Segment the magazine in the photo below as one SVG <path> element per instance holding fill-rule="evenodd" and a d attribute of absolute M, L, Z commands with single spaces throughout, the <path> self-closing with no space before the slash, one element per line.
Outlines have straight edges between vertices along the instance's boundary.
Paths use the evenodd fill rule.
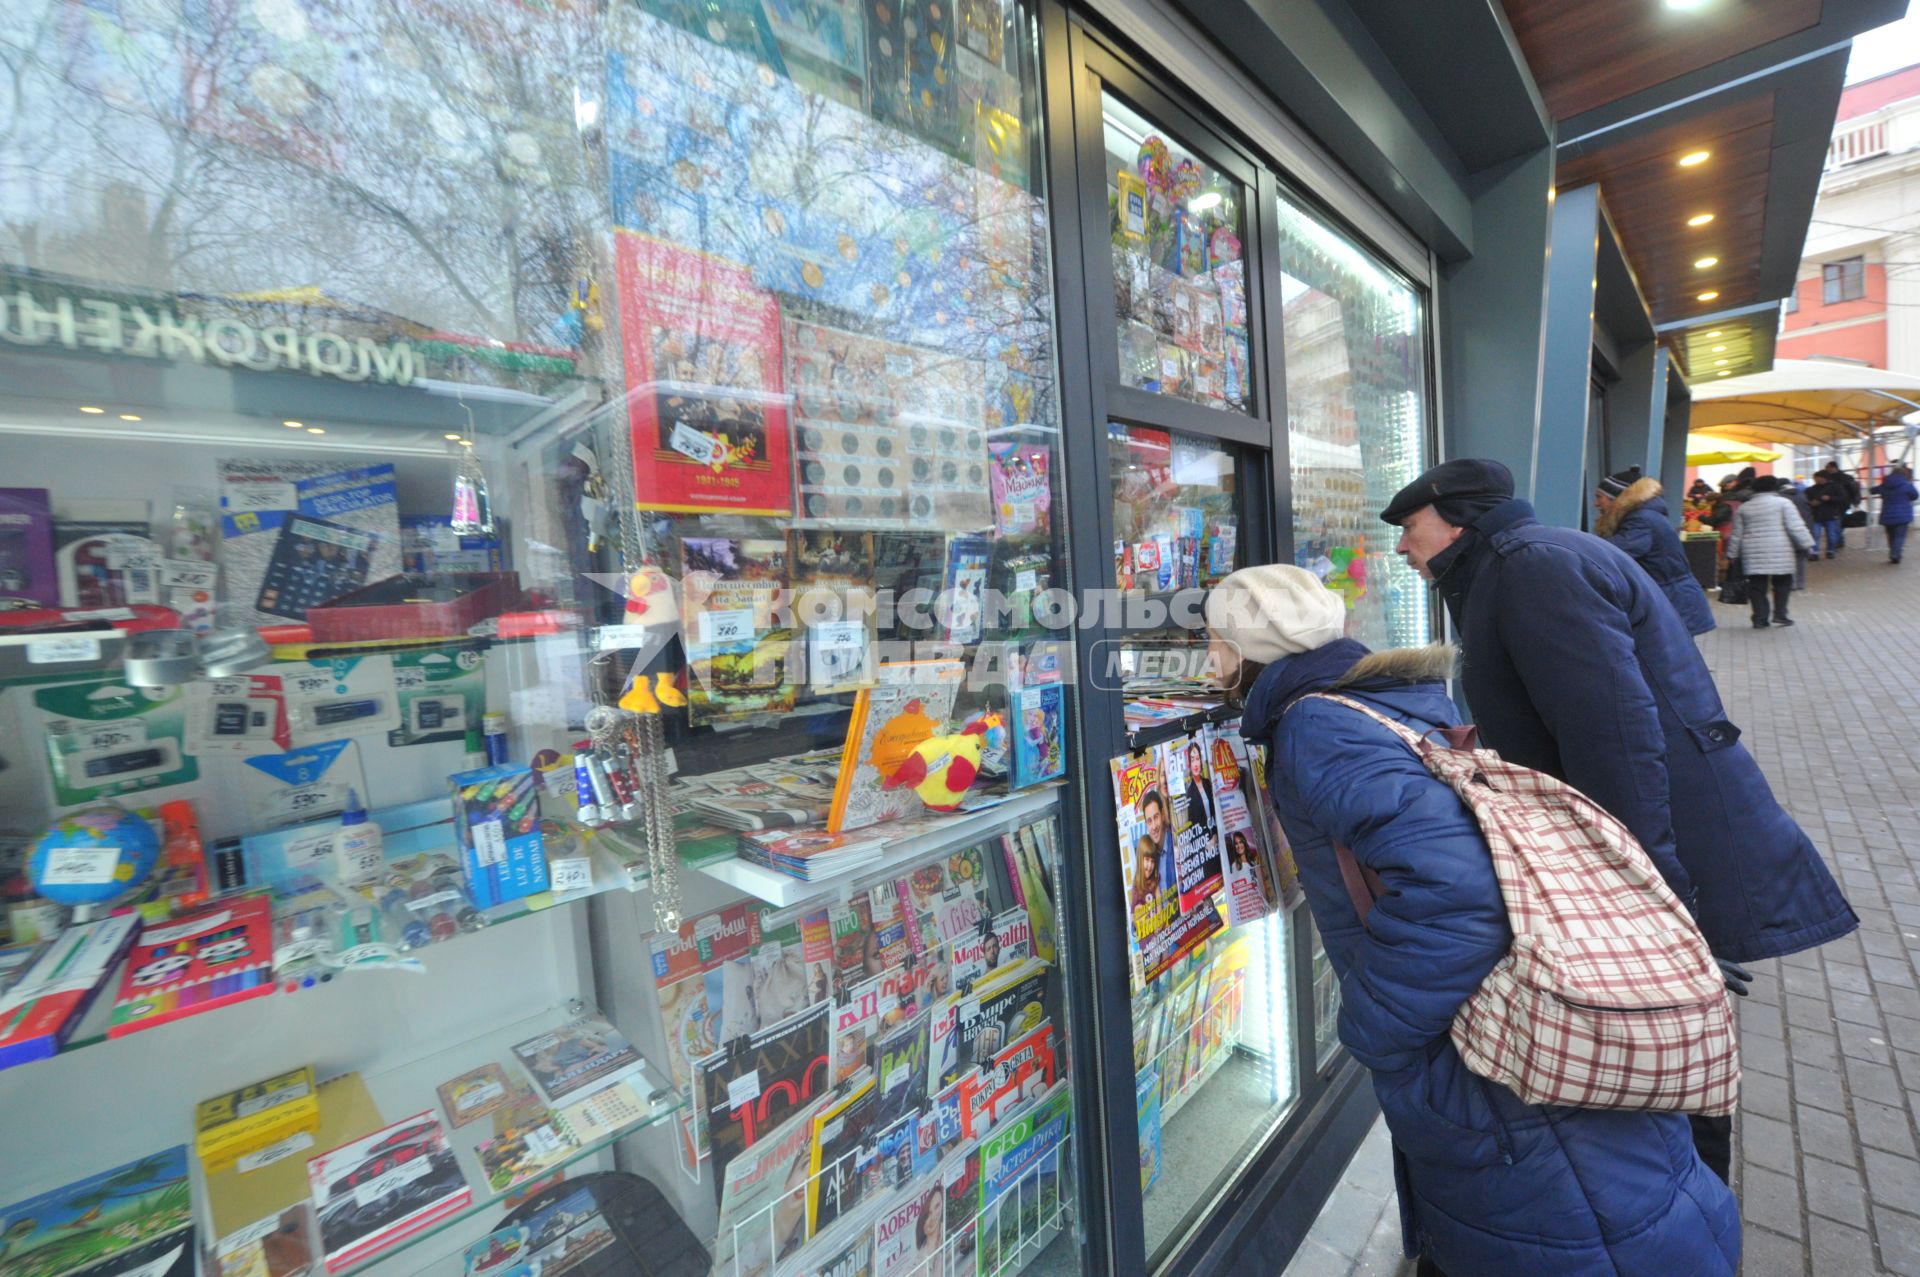
<path fill-rule="evenodd" d="M 980 1273 L 997 1274 L 1011 1267 L 1013 1248 L 1025 1246 L 1038 1250 L 1048 1239 L 1045 1231 L 1059 1222 L 1061 1151 L 1072 1129 L 1071 1088 L 1063 1084 L 987 1137 L 980 1144 L 980 1207 L 977 1240 Z"/>
<path fill-rule="evenodd" d="M 557 1105 L 596 1091 L 637 1070 L 642 1060 L 618 1030 L 603 1019 L 588 1016 L 554 1031 L 514 1045 L 513 1051 L 550 1104 Z"/>
<path fill-rule="evenodd" d="M 1224 892 L 1230 927 L 1250 924 L 1278 909 L 1279 900 L 1265 840 L 1249 802 L 1249 760 L 1237 730 L 1207 728 L 1201 735 L 1208 743 L 1219 816 L 1220 847 L 1224 873 Z"/>
<path fill-rule="evenodd" d="M 854 1078 L 841 1094 L 815 1116 L 811 1146 L 808 1216 L 809 1231 L 817 1234 L 859 1205 L 868 1188 L 863 1159 L 878 1131 L 873 1121 L 878 1101 L 875 1080 L 869 1071 Z"/>
<path fill-rule="evenodd" d="M 1007 1046 L 982 1067 L 971 1085 L 962 1092 L 962 1127 L 967 1138 L 978 1139 L 992 1130 L 1004 1116 L 1023 1107 L 1028 1101 L 1048 1091 L 1058 1079 L 1056 1041 L 1050 1021 L 1045 1021 Z"/>
<path fill-rule="evenodd" d="M 307 1165 L 309 1183 L 318 1221 L 326 1268 L 330 1273 L 356 1264 L 458 1212 L 471 1201 L 471 1193 L 439 1121 L 425 1111 L 311 1159 Z"/>
<path fill-rule="evenodd" d="M 823 1003 L 759 1034 L 722 1045 L 714 1054 L 694 1063 L 694 1100 L 705 1126 L 716 1196 L 723 1190 L 728 1165 L 776 1123 L 826 1089 L 828 1062 L 828 1005 Z"/>
<path fill-rule="evenodd" d="M 1055 828 L 1052 818 L 1048 817 L 1001 836 L 1003 856 L 1007 866 L 1013 900 L 1028 911 L 1033 930 L 1033 955 L 1048 964 L 1055 960 L 1054 911 L 1046 865 L 1050 862 Z"/>
<path fill-rule="evenodd" d="M 918 1112 L 926 1103 L 926 1059 L 929 1012 L 919 1012 L 902 1024 L 879 1036 L 874 1051 L 876 1078 L 880 1093 L 876 1120 L 885 1125 Z"/>
<path fill-rule="evenodd" d="M 1222 882 L 1218 812 L 1207 761 L 1207 740 L 1204 733 L 1199 736 L 1181 736 L 1162 745 L 1162 766 L 1166 789 L 1172 801 L 1174 819 L 1175 875 L 1182 913 L 1189 913 L 1219 892 Z"/>
<path fill-rule="evenodd" d="M 1158 1066 L 1150 1063 L 1138 1073 L 1136 1080 L 1136 1096 L 1140 1152 L 1140 1186 L 1143 1197 L 1155 1186 L 1160 1178 L 1162 1163 L 1162 1123 Z"/>
<path fill-rule="evenodd" d="M 873 1277 L 944 1277 L 942 1248 L 946 1199 L 945 1187 L 936 1182 L 925 1186 L 916 1185 L 908 1190 L 904 1198 L 881 1210 L 875 1221 L 873 1231 Z"/>
<path fill-rule="evenodd" d="M 712 1277 L 764 1277 L 778 1263 L 798 1251 L 808 1238 L 806 1209 L 814 1119 L 830 1101 L 824 1094 L 784 1118 L 779 1124 L 741 1152 L 727 1168 L 721 1190 Z"/>
<path fill-rule="evenodd" d="M 1051 968 L 1032 959 L 1003 969 L 968 993 L 954 992 L 933 1005 L 929 1030 L 928 1087 L 931 1092 L 943 1089 L 980 1066 L 989 1065 L 1002 1048 L 1046 1020 Z"/>
<path fill-rule="evenodd" d="M 973 932 L 960 935 L 951 942 L 951 979 L 954 988 L 965 988 L 1004 966 L 1032 958 L 1032 927 L 1026 910 L 1016 908 L 1005 912 L 988 922 L 984 917 Z"/>

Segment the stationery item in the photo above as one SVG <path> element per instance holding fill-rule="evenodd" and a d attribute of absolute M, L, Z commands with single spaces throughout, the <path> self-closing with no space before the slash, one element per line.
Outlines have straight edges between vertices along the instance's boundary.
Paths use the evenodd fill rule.
<path fill-rule="evenodd" d="M 312 460 L 225 459 L 219 462 L 222 547 L 230 623 L 257 626 L 304 619 L 308 608 L 400 572 L 400 541 L 394 467 L 385 464 L 362 467 Z"/>
<path fill-rule="evenodd" d="M 206 1202 L 212 1225 L 211 1236 L 224 1239 L 294 1205 L 308 1202 L 311 1192 L 306 1171 L 306 1160 L 316 1152 L 331 1148 L 385 1125 L 385 1120 L 372 1101 L 359 1074 L 349 1073 L 318 1083 L 319 1125 L 316 1134 L 297 1133 L 267 1148 L 240 1157 L 233 1166 L 205 1174 Z"/>
<path fill-rule="evenodd" d="M 883 663 L 876 671 L 876 686 L 859 692 L 849 724 L 826 826 L 835 833 L 897 819 L 918 812 L 924 805 L 909 789 L 885 790 L 883 786 L 916 746 L 943 729 L 966 672 L 962 661 L 940 660 Z"/>
<path fill-rule="evenodd" d="M 51 1056 L 63 1045 L 120 959 L 125 955 L 140 927 L 138 916 L 125 914 L 71 927 L 60 933 L 23 973 L 0 1001 L 0 1069 Z"/>
<path fill-rule="evenodd" d="M 32 688 L 35 726 L 45 742 L 56 806 L 73 807 L 105 797 L 190 783 L 200 777 L 199 765 L 184 749 L 186 700 L 180 688 L 135 689 L 113 675 Z"/>
<path fill-rule="evenodd" d="M 495 1193 L 501 1193 L 537 1177 L 566 1162 L 579 1148 L 570 1128 L 543 1109 L 527 1123 L 512 1123 L 506 1131 L 477 1145 L 476 1150 L 488 1188 Z"/>
<path fill-rule="evenodd" d="M 350 792 L 367 790 L 358 744 L 352 740 L 325 740 L 285 752 L 245 757 L 239 775 L 241 790 L 251 822 L 257 830 L 270 831 L 325 821 L 336 821 L 345 811 Z M 322 856 L 330 855 L 332 830 L 327 831 Z"/>
<path fill-rule="evenodd" d="M 644 1073 L 636 1073 L 611 1083 L 557 1109 L 557 1119 L 581 1146 L 614 1138 L 648 1117 L 652 1107 L 644 1092 Z"/>
<path fill-rule="evenodd" d="M 525 1088 L 514 1085 L 498 1064 L 488 1063 L 438 1085 L 437 1092 L 449 1123 L 455 1128 L 463 1127 L 513 1102 Z"/>
<path fill-rule="evenodd" d="M 193 1233 L 186 1146 L 177 1145 L 0 1209 L 0 1270 L 12 1277 L 64 1277 L 68 1274 L 153 1274 L 157 1276 L 192 1275 Z M 148 1266 L 126 1267 L 137 1256 Z"/>
<path fill-rule="evenodd" d="M 521 594 L 517 572 L 400 574 L 343 591 L 307 606 L 306 618 L 315 643 L 425 638 L 464 635 L 476 625 L 516 605 Z"/>
<path fill-rule="evenodd" d="M 319 1126 L 319 1098 L 311 1067 L 302 1067 L 200 1102 L 195 1111 L 195 1146 L 204 1168 L 211 1173 L 233 1164 L 242 1155 L 259 1151 L 298 1132 L 316 1133 Z"/>
<path fill-rule="evenodd" d="M 278 991 L 279 986 L 272 976 L 272 925 L 270 904 L 263 895 L 219 901 L 142 932 L 129 958 L 106 1034 L 117 1037 L 175 1019 Z"/>
<path fill-rule="evenodd" d="M 374 882 L 381 877 L 385 866 L 385 857 L 381 830 L 378 825 L 370 821 L 356 791 L 350 788 L 347 805 L 334 839 L 334 864 L 337 881 L 343 886 L 358 887 Z"/>
<path fill-rule="evenodd" d="M 468 1206 L 472 1196 L 438 1120 L 425 1111 L 310 1159 L 306 1167 L 318 1221 L 325 1265 L 329 1274 L 359 1263 Z"/>
<path fill-rule="evenodd" d="M 469 894 L 475 907 L 481 909 L 548 889 L 549 871 L 541 828 L 539 791 L 533 771 L 525 764 L 505 764 L 450 776 L 456 842 L 459 847 Z"/>
<path fill-rule="evenodd" d="M 780 516 L 793 512 L 787 410 L 782 381 L 779 308 L 772 296 L 759 290 L 746 267 L 650 237 L 621 229 L 615 243 L 626 370 L 636 504 L 643 509 L 679 512 L 724 512 Z"/>
<path fill-rule="evenodd" d="M 142 513 L 138 519 L 57 519 L 52 524 L 55 566 L 60 604 L 68 608 L 101 609 L 162 602 L 161 574 L 162 550 L 150 537 L 150 526 L 144 518 L 145 502 L 131 503 Z"/>
<path fill-rule="evenodd" d="M 53 524 L 49 495 L 46 489 L 0 488 L 0 606 L 17 606 L 31 604 L 52 608 L 60 603 L 53 551 Z"/>
<path fill-rule="evenodd" d="M 514 1045 L 513 1052 L 550 1104 L 558 1105 L 595 1092 L 640 1069 L 641 1059 L 621 1033 L 607 1021 L 594 1017 L 583 1017 L 555 1030 Z"/>

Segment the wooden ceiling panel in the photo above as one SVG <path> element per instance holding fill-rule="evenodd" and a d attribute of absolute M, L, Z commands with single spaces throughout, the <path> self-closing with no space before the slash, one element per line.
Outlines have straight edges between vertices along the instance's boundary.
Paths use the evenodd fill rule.
<path fill-rule="evenodd" d="M 1503 0 L 1509 21 L 1548 108 L 1555 120 L 1565 120 L 1703 67 L 1818 25 L 1824 0 L 1710 0 L 1701 7 L 1683 11 L 1669 8 L 1659 0 L 1586 0 Z"/>

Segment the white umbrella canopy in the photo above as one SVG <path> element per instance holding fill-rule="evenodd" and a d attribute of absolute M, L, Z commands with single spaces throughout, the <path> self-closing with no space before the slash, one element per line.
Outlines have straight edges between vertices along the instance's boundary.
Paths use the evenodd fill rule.
<path fill-rule="evenodd" d="M 1906 414 L 1920 411 L 1920 377 L 1863 366 L 1814 360 L 1777 360 L 1770 371 L 1737 378 L 1725 378 L 1692 386 L 1690 430 L 1749 445 L 1782 444 L 1818 447 L 1865 440 L 1875 430 L 1899 425 Z"/>

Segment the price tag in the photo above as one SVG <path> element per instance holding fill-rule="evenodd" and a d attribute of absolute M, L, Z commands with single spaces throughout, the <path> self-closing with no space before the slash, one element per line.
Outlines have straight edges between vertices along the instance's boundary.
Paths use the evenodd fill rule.
<path fill-rule="evenodd" d="M 56 847 L 47 849 L 40 875 L 42 885 L 70 886 L 100 885 L 113 883 L 121 852 L 117 846 L 100 847 Z"/>
<path fill-rule="evenodd" d="M 812 627 L 813 657 L 816 683 L 839 681 L 856 673 L 865 657 L 867 634 L 864 621 L 841 621 L 824 623 Z"/>
<path fill-rule="evenodd" d="M 295 484 L 291 482 L 264 481 L 260 482 L 241 482 L 229 484 L 222 494 L 229 510 L 237 509 L 245 511 L 280 510 L 297 510 L 298 496 Z"/>
<path fill-rule="evenodd" d="M 703 939 L 716 934 L 721 930 L 722 924 L 720 916 L 716 914 L 709 914 L 704 916 L 695 923 L 694 936 L 696 940 Z"/>
<path fill-rule="evenodd" d="M 345 789 L 327 782 L 283 788 L 272 796 L 269 819 L 280 825 L 303 822 L 312 819 L 315 813 L 335 809 L 344 809 Z"/>
<path fill-rule="evenodd" d="M 753 608 L 746 608 L 715 612 L 700 613 L 699 622 L 700 642 L 707 644 L 720 644 L 746 641 L 754 638 Z"/>
<path fill-rule="evenodd" d="M 523 1139 L 526 1149 L 534 1159 L 544 1160 L 555 1156 L 567 1148 L 570 1143 L 562 1137 L 549 1125 L 543 1125 L 524 1132 Z"/>
<path fill-rule="evenodd" d="M 635 624 L 601 626 L 596 635 L 596 648 L 600 651 L 618 650 L 642 647 L 648 642 L 650 627 Z"/>
<path fill-rule="evenodd" d="M 676 423 L 668 439 L 668 447 L 704 465 L 711 465 L 719 452 L 719 442 L 712 436 L 681 423 Z"/>
<path fill-rule="evenodd" d="M 411 911 L 420 912 L 428 910 L 440 905 L 455 902 L 462 898 L 462 892 L 452 889 L 431 893 L 417 899 L 411 899 L 406 902 L 406 907 Z"/>
<path fill-rule="evenodd" d="M 487 821 L 471 827 L 474 844 L 476 860 L 483 867 L 499 864 L 505 859 L 506 851 L 503 823 L 499 821 Z"/>
<path fill-rule="evenodd" d="M 240 1157 L 236 1164 L 239 1171 L 245 1173 L 263 1168 L 314 1146 L 314 1140 L 310 1132 L 300 1131 L 253 1153 Z"/>
<path fill-rule="evenodd" d="M 560 893 L 592 889 L 593 881 L 590 858 L 582 856 L 555 859 L 549 862 L 549 885 L 551 892 Z"/>
<path fill-rule="evenodd" d="M 99 638 L 89 635 L 65 635 L 30 639 L 27 644 L 27 660 L 29 664 L 53 664 L 99 660 L 103 652 Z"/>
<path fill-rule="evenodd" d="M 428 683 L 427 670 L 417 667 L 395 668 L 394 675 L 396 689 L 404 690 L 414 690 L 425 687 Z"/>
<path fill-rule="evenodd" d="M 456 1101 L 456 1108 L 461 1115 L 483 1106 L 492 1106 L 506 1095 L 506 1089 L 500 1082 L 490 1081 L 481 1086 L 460 1094 Z"/>
<path fill-rule="evenodd" d="M 761 1091 L 761 1079 L 756 1068 L 728 1082 L 728 1100 L 730 1109 L 737 1109 L 759 1098 Z"/>
<path fill-rule="evenodd" d="M 890 1092 L 905 1086 L 909 1078 L 911 1070 L 909 1064 L 903 1063 L 888 1074 L 882 1088 Z"/>
<path fill-rule="evenodd" d="M 69 612 L 65 614 L 68 621 L 91 621 L 95 620 L 116 621 L 129 621 L 137 619 L 137 613 L 127 608 L 107 608 Z"/>
<path fill-rule="evenodd" d="M 325 832 L 309 834 L 293 839 L 285 846 L 284 859 L 289 869 L 297 870 L 323 862 L 330 857 L 333 846 L 334 833 L 330 830 Z"/>
<path fill-rule="evenodd" d="M 1037 587 L 1037 570 L 1028 569 L 1017 573 L 1015 584 L 1016 592 L 1025 593 L 1034 591 Z"/>
<path fill-rule="evenodd" d="M 943 1171 L 943 1187 L 950 1188 L 964 1178 L 968 1170 L 969 1163 L 967 1158 L 956 1157 L 949 1160 Z"/>
<path fill-rule="evenodd" d="M 433 1170 L 434 1164 L 432 1157 L 420 1155 L 371 1180 L 357 1185 L 353 1191 L 356 1205 L 363 1210 L 410 1183 L 427 1175 Z"/>
<path fill-rule="evenodd" d="M 104 750 L 144 741 L 147 737 L 144 723 L 136 720 L 121 725 L 93 728 L 79 736 L 76 748 L 87 750 Z"/>
<path fill-rule="evenodd" d="M 329 672 L 308 672 L 291 676 L 287 681 L 287 690 L 302 696 L 317 696 L 329 692 L 335 684 L 335 677 Z"/>
<path fill-rule="evenodd" d="M 279 1230 L 282 1216 L 277 1212 L 220 1239 L 216 1247 L 217 1252 L 224 1258 L 245 1247 L 259 1243 Z"/>
<path fill-rule="evenodd" d="M 162 561 L 159 566 L 159 582 L 163 587 L 196 590 L 212 590 L 218 583 L 218 569 L 214 564 L 197 560 L 183 560 L 171 559 Z"/>

